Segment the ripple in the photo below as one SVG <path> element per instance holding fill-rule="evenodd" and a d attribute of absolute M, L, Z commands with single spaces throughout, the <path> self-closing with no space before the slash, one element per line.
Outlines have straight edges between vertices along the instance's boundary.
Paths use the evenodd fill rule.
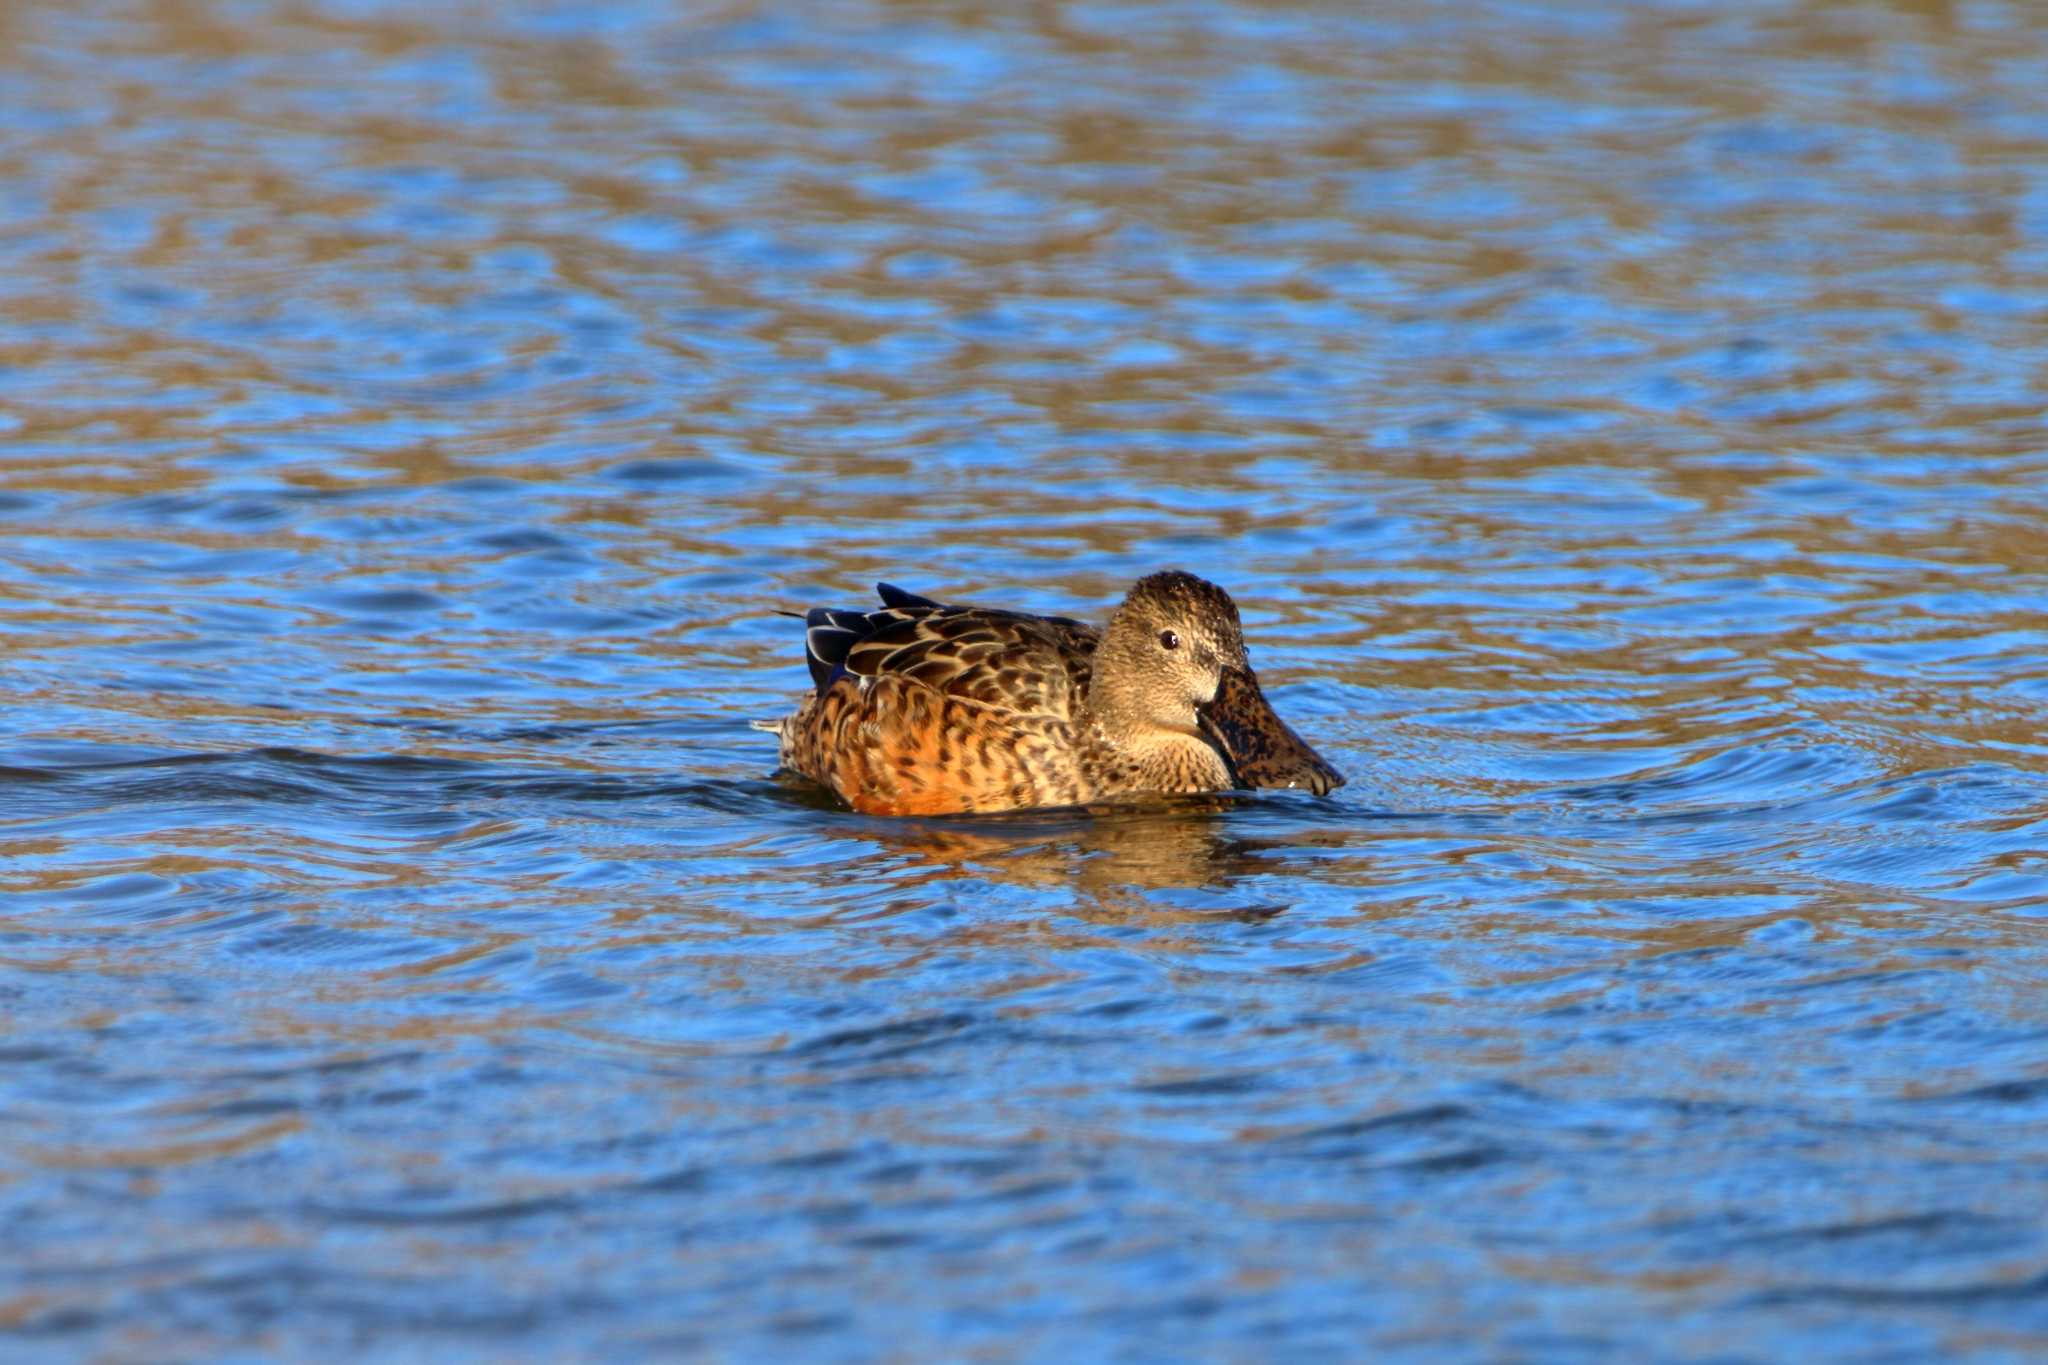
<path fill-rule="evenodd" d="M 1621 44 L 1603 6 L 1133 7 L 677 12 L 637 5 L 526 12 L 88 10 L 31 1 L 6 17 L 0 353 L 0 685 L 0 1110 L 10 1123 L 0 1330 L 35 1355 L 1116 1357 L 1196 1340 L 1222 1355 L 1945 1357 L 1964 1342 L 2041 1355 L 2042 1184 L 2043 643 L 2039 23 L 2021 6 L 1636 6 Z M 1229 586 L 1277 707 L 1353 777 L 1345 790 L 961 820 L 878 821 L 782 776 L 751 720 L 784 713 L 806 682 L 787 609 L 863 597 L 874 583 L 1101 619 L 1136 575 L 1173 564 Z"/>

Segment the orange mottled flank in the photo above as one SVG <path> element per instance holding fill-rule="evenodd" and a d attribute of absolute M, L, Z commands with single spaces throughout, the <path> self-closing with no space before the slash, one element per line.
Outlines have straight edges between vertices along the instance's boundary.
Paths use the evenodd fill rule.
<path fill-rule="evenodd" d="M 1071 724 L 1050 716 L 1017 714 L 980 701 L 948 695 L 911 677 L 888 674 L 870 680 L 848 674 L 808 699 L 783 728 L 782 763 L 830 789 L 857 812 L 884 815 L 937 815 L 1078 804 L 1094 798 L 1095 788 L 1060 758 L 1075 748 Z"/>

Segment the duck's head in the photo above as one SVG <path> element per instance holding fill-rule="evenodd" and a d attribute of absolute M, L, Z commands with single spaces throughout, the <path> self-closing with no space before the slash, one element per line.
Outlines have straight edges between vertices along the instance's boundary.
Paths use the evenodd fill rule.
<path fill-rule="evenodd" d="M 1239 785 L 1251 787 L 1299 787 L 1325 795 L 1345 779 L 1276 715 L 1263 695 L 1248 659 L 1237 606 L 1221 588 L 1184 571 L 1165 571 L 1139 580 L 1112 616 L 1097 651 L 1092 689 L 1098 700 L 1100 713 L 1132 727 L 1195 732 L 1219 752 Z"/>

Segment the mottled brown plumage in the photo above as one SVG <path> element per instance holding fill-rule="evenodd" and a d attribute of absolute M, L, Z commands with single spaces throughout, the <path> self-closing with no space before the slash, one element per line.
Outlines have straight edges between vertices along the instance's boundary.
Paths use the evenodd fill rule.
<path fill-rule="evenodd" d="M 1139 580 L 1102 632 L 1079 621 L 985 608 L 945 605 L 881 584 L 879 611 L 815 609 L 807 614 L 807 659 L 816 687 L 779 726 L 782 765 L 826 786 L 857 811 L 891 815 L 935 815 L 1071 805 L 1145 794 L 1219 791 L 1235 787 L 1304 787 L 1324 795 L 1344 779 L 1273 713 L 1246 658 L 1237 608 L 1221 589 L 1190 574 L 1171 570 Z"/>

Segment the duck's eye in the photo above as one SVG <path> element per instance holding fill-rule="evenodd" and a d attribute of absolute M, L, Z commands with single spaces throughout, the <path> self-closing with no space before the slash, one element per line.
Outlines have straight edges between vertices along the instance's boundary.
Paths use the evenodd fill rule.
<path fill-rule="evenodd" d="M 1158 638 L 1161 647 L 1168 650 L 1173 650 L 1179 648 L 1181 641 L 1175 630 L 1167 629 L 1161 631 Z"/>

